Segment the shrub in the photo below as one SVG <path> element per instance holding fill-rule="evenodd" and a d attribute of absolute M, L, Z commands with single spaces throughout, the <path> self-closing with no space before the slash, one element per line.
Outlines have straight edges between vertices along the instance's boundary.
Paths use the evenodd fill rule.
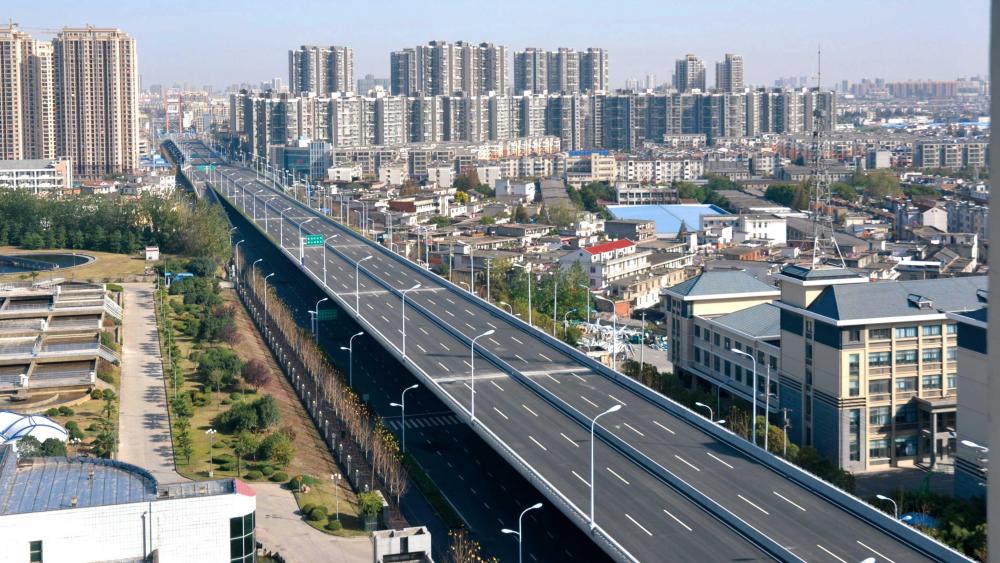
<path fill-rule="evenodd" d="M 227 399 L 223 399 L 219 402 L 223 405 L 229 405 L 233 402 L 229 400 L 231 399 L 225 398 Z"/>
<path fill-rule="evenodd" d="M 81 429 L 76 421 L 68 421 L 65 427 L 68 433 L 68 437 L 72 440 L 83 440 L 85 437 L 85 435 Z"/>
<path fill-rule="evenodd" d="M 45 414 L 50 417 L 54 417 L 59 415 L 60 414 L 58 409 L 54 407 L 47 409 Z"/>
<path fill-rule="evenodd" d="M 328 531 L 339 531 L 344 527 L 341 521 L 337 519 L 328 521 L 325 527 Z"/>
<path fill-rule="evenodd" d="M 105 287 L 107 291 L 112 292 L 119 293 L 123 292 L 123 286 L 122 286 L 118 284 L 106 284 Z"/>
<path fill-rule="evenodd" d="M 274 468 L 272 466 L 268 465 L 264 465 L 258 468 L 258 469 L 264 476 L 269 477 L 275 472 Z"/>
<path fill-rule="evenodd" d="M 100 368 L 97 372 L 97 378 L 106 383 L 114 384 L 115 378 L 114 373 L 110 370 L 104 368 Z"/>
<path fill-rule="evenodd" d="M 294 447 L 290 438 L 284 431 L 276 431 L 269 435 L 262 441 L 257 453 L 259 459 L 272 461 L 277 465 L 281 467 L 286 467 L 294 457 L 295 451 Z"/>
<path fill-rule="evenodd" d="M 288 480 L 288 474 L 283 471 L 276 471 L 270 477 L 271 482 L 284 482 Z"/>
<path fill-rule="evenodd" d="M 116 397 L 115 393 L 113 389 L 107 388 L 109 389 L 104 389 L 102 392 L 103 397 L 101 397 L 105 400 L 114 400 Z"/>
<path fill-rule="evenodd" d="M 276 425 L 280 420 L 281 415 L 277 403 L 273 397 L 268 394 L 254 401 L 253 406 L 257 412 L 259 424 L 261 429 L 267 429 Z"/>
<path fill-rule="evenodd" d="M 222 464 L 233 463 L 235 460 L 234 456 L 230 454 L 225 453 L 223 454 L 216 455 L 212 457 L 212 462 L 218 464 Z"/>
<path fill-rule="evenodd" d="M 297 475 L 292 478 L 289 482 L 290 488 L 293 490 L 300 490 L 304 482 L 302 475 Z"/>
<path fill-rule="evenodd" d="M 103 393 L 98 389 L 93 389 L 90 394 L 90 398 L 93 400 L 99 400 L 103 399 Z"/>
<path fill-rule="evenodd" d="M 235 461 L 231 463 L 227 463 L 219 465 L 219 469 L 220 471 L 229 472 L 234 472 L 236 469 Z"/>
<path fill-rule="evenodd" d="M 224 448 L 227 446 L 223 443 L 219 442 L 215 442 L 211 445 L 213 449 L 219 449 Z"/>
<path fill-rule="evenodd" d="M 323 506 L 316 506 L 309 512 L 308 517 L 309 521 L 317 522 L 325 520 L 327 517 L 327 509 Z"/>
<path fill-rule="evenodd" d="M 249 384 L 257 390 L 267 385 L 271 379 L 271 373 L 267 364 L 258 360 L 252 360 L 244 365 L 242 372 L 243 379 Z"/>
<path fill-rule="evenodd" d="M 382 509 L 382 500 L 376 492 L 373 491 L 369 492 L 365 492 L 357 494 L 357 504 L 359 511 L 370 519 L 376 517 Z"/>
<path fill-rule="evenodd" d="M 229 398 L 232 401 L 239 401 L 241 398 L 241 394 L 238 392 L 234 392 L 230 393 Z"/>
<path fill-rule="evenodd" d="M 216 417 L 214 426 L 219 429 L 231 433 L 236 433 L 247 431 L 256 430 L 259 425 L 259 421 L 258 412 L 253 405 L 245 403 L 237 403 Z"/>
<path fill-rule="evenodd" d="M 63 406 L 58 407 L 58 411 L 59 415 L 66 416 L 72 416 L 76 413 L 73 409 L 67 406 L 63 405 Z"/>
<path fill-rule="evenodd" d="M 47 438 L 41 445 L 41 455 L 46 457 L 67 456 L 67 451 L 66 444 L 62 441 L 56 438 Z"/>
<path fill-rule="evenodd" d="M 98 423 L 94 422 L 89 425 L 86 429 L 89 432 L 95 432 L 99 430 L 99 426 Z"/>
<path fill-rule="evenodd" d="M 318 505 L 314 503 L 304 503 L 300 508 L 300 512 L 305 515 L 307 515 L 311 513 L 313 509 L 317 507 Z"/>
<path fill-rule="evenodd" d="M 248 480 L 255 481 L 263 480 L 263 476 L 261 472 L 256 470 L 252 470 L 245 474 L 245 476 Z"/>

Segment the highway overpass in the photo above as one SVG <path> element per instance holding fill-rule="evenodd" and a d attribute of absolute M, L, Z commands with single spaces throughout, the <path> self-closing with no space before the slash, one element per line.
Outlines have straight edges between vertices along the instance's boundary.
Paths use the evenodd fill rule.
<path fill-rule="evenodd" d="M 275 180 L 259 176 L 253 169 L 220 161 L 199 141 L 178 141 L 189 180 L 212 188 L 258 226 L 295 264 L 300 262 L 300 235 L 322 235 L 325 245 L 305 248 L 299 267 L 421 381 L 492 446 L 610 555 L 619 560 L 761 560 L 855 562 L 869 558 L 889 562 L 965 560 L 962 556 L 875 509 L 753 445 L 460 288 L 288 196 Z M 590 521 L 591 467 L 590 420 L 615 405 L 620 409 L 601 417 L 594 448 L 595 524 Z M 471 355 L 472 339 L 489 331 L 493 333 L 477 339 Z"/>

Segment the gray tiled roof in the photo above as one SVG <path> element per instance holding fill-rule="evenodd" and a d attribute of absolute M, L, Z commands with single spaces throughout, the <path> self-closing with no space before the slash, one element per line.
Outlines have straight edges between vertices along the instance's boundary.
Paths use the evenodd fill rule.
<path fill-rule="evenodd" d="M 780 336 L 780 309 L 769 303 L 764 303 L 711 319 L 713 323 L 720 325 L 726 328 L 760 338 Z"/>
<path fill-rule="evenodd" d="M 0 170 L 31 170 L 52 168 L 57 161 L 50 159 L 24 159 L 22 160 L 0 160 Z"/>
<path fill-rule="evenodd" d="M 763 282 L 743 271 L 708 271 L 668 289 L 673 293 L 688 296 L 708 296 L 741 293 L 777 292 L 778 289 Z"/>
<path fill-rule="evenodd" d="M 878 282 L 829 286 L 810 306 L 809 311 L 838 320 L 858 320 L 885 317 L 898 317 L 913 316 L 942 311 L 953 312 L 976 309 L 982 306 L 976 291 L 987 288 L 987 276 L 977 276 L 908 281 Z M 930 301 L 929 309 L 918 308 L 911 300 L 912 295 Z"/>

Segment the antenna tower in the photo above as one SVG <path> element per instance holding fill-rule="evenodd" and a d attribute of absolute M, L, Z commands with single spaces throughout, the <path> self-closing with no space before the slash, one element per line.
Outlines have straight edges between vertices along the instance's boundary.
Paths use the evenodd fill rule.
<path fill-rule="evenodd" d="M 815 93 L 807 93 L 811 98 L 813 130 L 811 152 L 812 166 L 810 184 L 813 191 L 813 247 L 811 265 L 813 269 L 828 266 L 846 268 L 845 262 L 839 248 L 834 239 L 833 219 L 825 214 L 831 202 L 830 182 L 827 172 L 822 165 L 822 137 L 827 119 L 832 119 L 822 92 L 821 71 L 821 47 L 817 48 L 817 84 Z"/>

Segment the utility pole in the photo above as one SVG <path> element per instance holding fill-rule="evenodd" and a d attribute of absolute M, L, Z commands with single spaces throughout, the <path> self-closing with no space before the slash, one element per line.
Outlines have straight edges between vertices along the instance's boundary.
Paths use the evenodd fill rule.
<path fill-rule="evenodd" d="M 788 431 L 788 418 L 787 416 L 788 412 L 788 408 L 783 408 L 784 421 L 783 428 L 784 435 L 783 452 L 783 457 L 787 458 Z"/>

